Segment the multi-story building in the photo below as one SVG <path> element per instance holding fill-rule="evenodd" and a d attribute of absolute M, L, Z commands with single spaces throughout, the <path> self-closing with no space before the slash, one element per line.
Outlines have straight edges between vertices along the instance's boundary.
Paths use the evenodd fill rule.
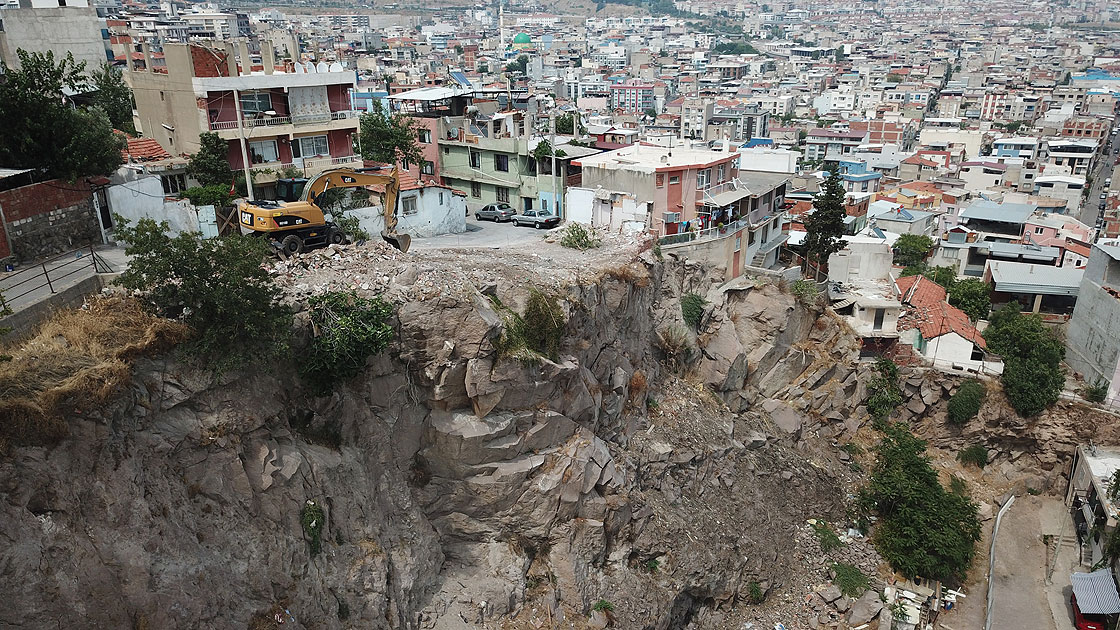
<path fill-rule="evenodd" d="M 1009 138 L 1002 138 L 992 142 L 992 157 L 1010 157 L 1025 158 L 1031 160 L 1038 160 L 1041 143 L 1038 138 L 1032 137 L 1011 137 Z"/>
<path fill-rule="evenodd" d="M 25 0 L 16 6 L 0 10 L 0 60 L 12 68 L 20 68 L 17 50 L 37 53 L 54 52 L 56 59 L 64 57 L 67 52 L 72 53 L 76 61 L 85 62 L 88 69 L 92 70 L 113 59 L 108 30 L 103 30 L 95 9 L 85 0 Z"/>
<path fill-rule="evenodd" d="M 805 147 L 805 156 L 807 160 L 837 160 L 849 155 L 856 148 L 864 142 L 864 134 L 857 131 L 837 131 L 825 129 L 813 129 L 808 132 Z"/>
<path fill-rule="evenodd" d="M 1070 174 L 1077 175 L 1084 175 L 1088 174 L 1097 149 L 1097 141 L 1090 139 L 1081 139 L 1077 140 L 1050 140 L 1046 142 L 1048 156 L 1047 160 L 1050 164 L 1067 169 Z"/>
<path fill-rule="evenodd" d="M 166 67 L 151 69 L 149 47 L 143 46 L 147 69 L 131 71 L 129 77 L 134 93 L 139 120 L 145 132 L 173 155 L 194 153 L 199 147 L 199 133 L 214 132 L 229 143 L 229 163 L 234 170 L 244 168 L 243 154 L 249 161 L 255 185 L 266 186 L 276 179 L 281 169 L 291 167 L 309 175 L 340 165 L 361 165 L 362 159 L 354 154 L 352 139 L 358 128 L 357 112 L 352 111 L 350 93 L 356 83 L 355 73 L 324 64 L 315 72 L 293 72 L 294 65 L 284 69 L 274 67 L 271 43 L 262 41 L 263 71 L 250 72 L 251 63 L 246 44 L 226 43 L 222 48 L 197 44 L 169 44 L 164 47 Z"/>
<path fill-rule="evenodd" d="M 1109 119 L 1083 116 L 1078 116 L 1066 120 L 1060 131 L 1060 136 L 1071 138 L 1088 138 L 1099 140 L 1108 136 L 1111 127 Z"/>
<path fill-rule="evenodd" d="M 1078 297 L 1067 330 L 1067 363 L 1089 383 L 1109 383 L 1108 402 L 1114 406 L 1120 403 L 1120 286 L 1120 245 L 1099 242 L 1093 247 L 1078 290 Z"/>
<path fill-rule="evenodd" d="M 610 106 L 612 110 L 633 113 L 641 113 L 655 108 L 654 85 L 637 82 L 628 82 L 609 86 Z"/>

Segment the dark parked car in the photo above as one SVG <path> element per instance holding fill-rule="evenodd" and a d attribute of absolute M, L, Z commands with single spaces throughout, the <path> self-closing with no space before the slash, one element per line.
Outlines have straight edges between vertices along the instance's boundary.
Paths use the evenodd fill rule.
<path fill-rule="evenodd" d="M 521 214 L 514 216 L 512 220 L 516 226 L 531 226 L 537 229 L 544 229 L 556 227 L 561 220 L 558 216 L 543 210 L 526 210 Z"/>
<path fill-rule="evenodd" d="M 485 219 L 492 220 L 496 222 L 513 220 L 511 219 L 517 214 L 513 207 L 506 203 L 497 203 L 486 205 L 475 213 L 476 219 L 481 220 Z"/>

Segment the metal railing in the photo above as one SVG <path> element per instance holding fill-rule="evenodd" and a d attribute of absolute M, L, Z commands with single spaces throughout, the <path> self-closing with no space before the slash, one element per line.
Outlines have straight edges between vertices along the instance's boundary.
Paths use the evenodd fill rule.
<path fill-rule="evenodd" d="M 349 156 L 308 158 L 304 158 L 304 169 L 307 170 L 347 164 L 351 164 L 356 162 L 360 162 L 364 159 L 359 155 L 349 155 Z"/>
<path fill-rule="evenodd" d="M 3 294 L 3 298 L 11 307 L 18 300 L 45 287 L 53 294 L 66 287 L 62 281 L 69 277 L 90 269 L 95 273 L 109 273 L 113 271 L 112 266 L 106 261 L 91 246 L 87 248 L 72 250 L 34 264 L 0 278 L 0 290 Z"/>
<path fill-rule="evenodd" d="M 703 241 L 726 237 L 750 225 L 746 219 L 740 219 L 732 223 L 720 226 L 661 237 L 659 240 L 659 245 L 669 245 L 682 243 Z"/>
<path fill-rule="evenodd" d="M 276 116 L 260 118 L 243 117 L 242 125 L 246 130 L 261 127 L 288 125 L 296 126 L 342 120 L 359 117 L 361 112 L 352 110 L 337 111 L 313 114 L 307 114 L 291 116 Z M 208 126 L 212 131 L 237 129 L 238 125 L 237 119 L 228 121 L 211 121 Z"/>

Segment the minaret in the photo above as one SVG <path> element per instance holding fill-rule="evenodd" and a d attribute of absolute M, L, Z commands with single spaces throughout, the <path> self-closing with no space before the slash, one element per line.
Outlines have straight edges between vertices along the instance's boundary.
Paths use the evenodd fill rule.
<path fill-rule="evenodd" d="M 504 4 L 499 0 L 499 24 L 500 50 L 502 51 L 506 50 L 506 42 L 504 26 Z"/>

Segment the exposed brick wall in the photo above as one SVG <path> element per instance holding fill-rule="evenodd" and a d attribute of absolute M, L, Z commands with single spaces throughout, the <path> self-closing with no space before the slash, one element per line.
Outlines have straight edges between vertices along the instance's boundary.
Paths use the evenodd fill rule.
<path fill-rule="evenodd" d="M 229 76 L 227 61 L 227 54 L 223 51 L 218 51 L 195 45 L 190 45 L 190 51 L 192 64 L 195 77 L 212 77 Z"/>
<path fill-rule="evenodd" d="M 99 237 L 100 229 L 93 207 L 92 193 L 85 182 L 70 183 L 59 180 L 52 180 L 0 192 L 0 204 L 8 230 L 7 236 L 0 240 L 0 259 L 12 256 L 21 261 L 32 260 L 87 245 Z M 11 241 L 11 251 L 8 251 L 8 236 Z"/>

